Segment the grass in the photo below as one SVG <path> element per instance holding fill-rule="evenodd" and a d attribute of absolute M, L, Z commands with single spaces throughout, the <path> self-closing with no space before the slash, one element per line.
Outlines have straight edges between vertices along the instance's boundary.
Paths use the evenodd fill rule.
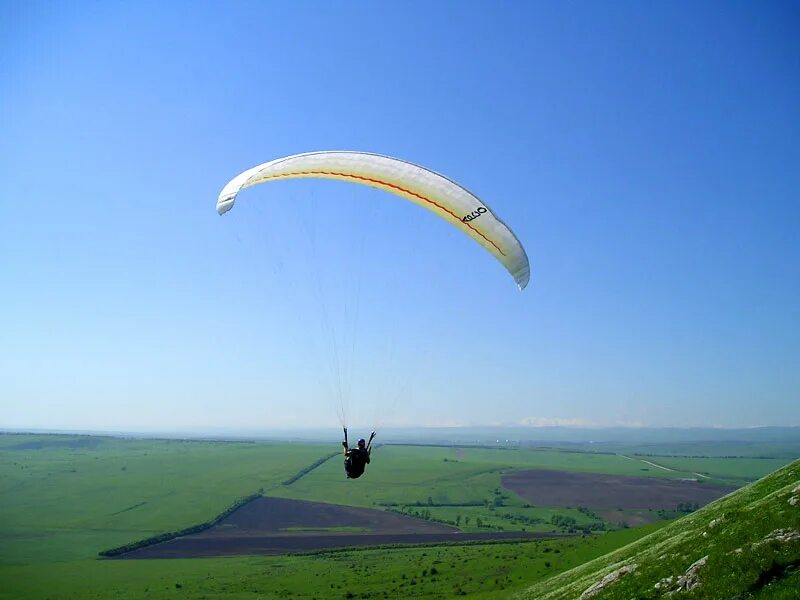
<path fill-rule="evenodd" d="M 379 549 L 297 556 L 132 561 L 95 559 L 98 551 L 209 520 L 237 499 L 263 489 L 264 494 L 352 505 L 430 511 L 432 517 L 448 520 L 462 519 L 461 527 L 470 531 L 554 529 L 553 517 L 571 517 L 582 527 L 596 520 L 576 510 L 526 506 L 525 501 L 500 486 L 501 474 L 511 469 L 544 468 L 642 476 L 642 462 L 614 455 L 526 449 L 440 448 L 388 446 L 378 448 L 365 477 L 351 482 L 345 479 L 340 458 L 332 458 L 286 487 L 283 483 L 331 452 L 331 445 L 124 439 L 82 436 L 0 435 L 0 598 L 118 598 L 226 597 L 346 598 L 349 592 L 362 597 L 415 597 L 450 598 L 463 593 L 475 598 L 501 598 L 633 541 L 658 525 L 583 538 L 515 543 Z M 658 469 L 647 476 L 682 476 Z"/>
<path fill-rule="evenodd" d="M 496 544 L 444 545 L 429 547 L 397 548 L 323 553 L 291 556 L 153 560 L 86 560 L 50 563 L 44 571 L 41 565 L 0 566 L 0 597 L 4 600 L 34 598 L 46 600 L 106 598 L 130 599 L 215 598 L 239 599 L 274 598 L 311 599 L 347 598 L 349 593 L 358 598 L 451 598 L 463 595 L 476 599 L 505 598 L 536 581 L 573 567 L 644 535 L 648 530 L 626 530 L 595 537 Z"/>
<path fill-rule="evenodd" d="M 470 506 L 458 507 L 427 507 L 405 506 L 401 511 L 407 514 L 424 517 L 427 512 L 432 519 L 455 525 L 467 532 L 511 531 L 560 532 L 573 527 L 561 527 L 556 521 L 564 518 L 574 520 L 575 525 L 574 529 L 580 529 L 585 527 L 603 525 L 602 520 L 588 515 L 576 509 L 508 506 L 490 509 Z"/>
<path fill-rule="evenodd" d="M 579 444 L 574 446 L 588 451 L 594 450 L 632 455 L 700 457 L 733 458 L 774 458 L 783 459 L 785 465 L 800 455 L 800 437 L 795 434 L 792 439 L 788 439 L 784 441 L 764 441 L 760 442 L 746 441 L 698 441 L 627 444 L 611 443 Z"/>
<path fill-rule="evenodd" d="M 192 442 L 173 440 L 127 440 L 111 438 L 94 438 L 98 443 L 90 447 L 81 444 L 81 437 L 73 447 L 62 445 L 68 438 L 56 436 L 16 436 L 0 436 L 0 503 L 3 507 L 0 525 L 0 563 L 22 563 L 94 557 L 98 551 L 167 531 L 179 529 L 204 521 L 222 511 L 236 499 L 276 485 L 325 453 L 327 447 L 310 445 Z M 27 448 L 32 444 L 42 443 L 46 444 L 38 448 Z"/>
<path fill-rule="evenodd" d="M 639 598 L 643 600 L 661 598 L 674 584 L 665 583 L 670 576 L 673 582 L 687 571 L 693 563 L 705 557 L 707 562 L 697 571 L 701 583 L 681 598 L 796 598 L 798 577 L 796 568 L 800 566 L 800 459 L 759 481 L 715 502 L 692 514 L 673 522 L 654 533 L 609 554 L 529 588 L 520 597 L 541 600 L 573 599 L 582 595 L 589 587 L 623 566 L 636 565 L 636 569 L 605 588 L 593 598 L 598 600 Z M 778 530 L 793 532 L 799 537 L 784 542 L 768 539 Z"/>
<path fill-rule="evenodd" d="M 754 481 L 784 466 L 789 461 L 781 458 L 735 458 L 681 457 L 640 457 L 655 463 L 673 469 L 693 474 L 698 473 L 718 482 L 736 485 L 740 485 Z"/>

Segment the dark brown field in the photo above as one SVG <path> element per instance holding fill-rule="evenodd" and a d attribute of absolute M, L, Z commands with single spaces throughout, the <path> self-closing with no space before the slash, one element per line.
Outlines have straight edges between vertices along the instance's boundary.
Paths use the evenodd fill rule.
<path fill-rule="evenodd" d="M 518 532 L 492 533 L 463 533 L 454 527 L 384 511 L 295 500 L 261 497 L 237 510 L 218 525 L 201 533 L 174 539 L 125 554 L 122 558 L 178 558 L 246 554 L 277 554 L 337 548 L 397 544 L 420 544 L 477 540 L 549 537 L 553 535 Z"/>
<path fill-rule="evenodd" d="M 698 482 L 651 478 L 542 470 L 514 471 L 502 477 L 503 485 L 536 506 L 581 507 L 596 509 L 675 509 L 679 503 L 695 503 L 702 506 L 735 490 L 735 487 L 709 485 Z"/>

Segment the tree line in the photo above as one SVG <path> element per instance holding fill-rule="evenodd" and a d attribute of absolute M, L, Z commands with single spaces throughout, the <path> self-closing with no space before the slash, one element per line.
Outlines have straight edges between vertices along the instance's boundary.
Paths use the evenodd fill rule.
<path fill-rule="evenodd" d="M 340 454 L 339 452 L 334 452 L 319 459 L 310 465 L 302 469 L 292 477 L 282 482 L 282 485 L 287 486 L 292 484 L 301 478 L 332 458 Z"/>

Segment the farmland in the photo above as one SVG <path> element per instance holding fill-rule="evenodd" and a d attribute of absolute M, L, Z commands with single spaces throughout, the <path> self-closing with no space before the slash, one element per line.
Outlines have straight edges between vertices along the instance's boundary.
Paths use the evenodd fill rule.
<path fill-rule="evenodd" d="M 246 504 L 213 527 L 201 532 L 122 554 L 123 558 L 178 558 L 243 554 L 280 554 L 327 549 L 404 544 L 435 544 L 445 542 L 463 543 L 476 540 L 495 541 L 504 538 L 536 537 L 531 533 L 462 533 L 457 528 L 386 511 L 287 499 L 260 497 Z"/>
<path fill-rule="evenodd" d="M 531 502 L 547 506 L 584 506 L 594 508 L 607 509 L 616 507 L 670 509 L 680 504 L 705 504 L 736 489 L 731 487 L 713 486 L 694 481 L 681 481 L 635 477 L 629 477 L 541 470 L 514 472 L 503 477 L 503 485 Z"/>
<path fill-rule="evenodd" d="M 294 597 L 345 597 L 352 588 L 379 598 L 384 591 L 414 590 L 414 596 L 451 597 L 457 589 L 475 597 L 503 597 L 502 590 L 520 589 L 637 538 L 661 523 L 638 529 L 625 529 L 596 536 L 553 540 L 374 549 L 295 556 L 119 561 L 97 560 L 97 552 L 139 540 L 211 520 L 238 498 L 261 492 L 264 496 L 391 511 L 421 517 L 421 526 L 456 526 L 467 533 L 490 534 L 509 532 L 562 533 L 616 529 L 616 521 L 577 507 L 535 505 L 503 486 L 503 475 L 535 469 L 679 480 L 688 476 L 685 471 L 656 469 L 630 457 L 553 450 L 384 446 L 377 449 L 365 477 L 352 482 L 344 479 L 340 457 L 325 460 L 333 444 L 301 444 L 129 439 L 84 436 L 4 435 L 0 437 L 0 499 L 3 509 L 0 525 L 0 598 L 167 597 L 187 594 L 246 598 L 261 594 Z M 355 520 L 320 523 L 300 521 L 274 525 L 287 536 L 369 534 L 375 527 Z M 707 465 L 710 479 L 736 473 L 736 459 L 719 459 L 719 465 Z"/>
<path fill-rule="evenodd" d="M 444 505 L 479 505 L 494 497 L 495 490 L 501 486 L 501 473 L 513 469 L 536 468 L 565 471 L 679 479 L 689 477 L 689 472 L 665 471 L 619 455 L 570 452 L 556 450 L 463 448 L 384 446 L 375 451 L 372 464 L 368 469 L 369 478 L 353 482 L 344 479 L 340 460 L 330 460 L 291 485 L 269 491 L 270 495 L 364 506 L 379 505 L 383 506 L 423 504 Z"/>
<path fill-rule="evenodd" d="M 0 436 L 0 495 L 3 507 L 1 528 L 5 542 L 0 547 L 0 563 L 21 563 L 43 559 L 62 560 L 95 556 L 98 551 L 162 532 L 190 526 L 221 512 L 236 498 L 249 495 L 264 487 L 276 485 L 325 452 L 321 446 L 306 445 L 289 448 L 283 444 L 192 442 L 172 440 L 131 440 L 66 436 L 14 436 Z"/>

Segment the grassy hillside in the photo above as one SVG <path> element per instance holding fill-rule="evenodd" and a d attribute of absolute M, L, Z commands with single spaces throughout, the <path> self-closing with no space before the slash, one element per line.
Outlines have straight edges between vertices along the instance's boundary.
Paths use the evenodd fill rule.
<path fill-rule="evenodd" d="M 541 600 L 572 599 L 658 599 L 679 592 L 681 598 L 754 598 L 797 599 L 800 588 L 800 459 L 751 485 L 742 489 L 627 546 L 529 588 L 517 597 Z"/>
<path fill-rule="evenodd" d="M 501 600 L 541 579 L 570 568 L 631 542 L 660 524 L 654 524 L 644 530 L 634 529 L 622 530 L 600 536 L 512 543 L 368 549 L 303 555 L 226 557 L 222 558 L 146 560 L 83 560 L 0 567 L 0 600 L 113 598 L 118 599 L 208 599 L 245 600 L 284 598 L 293 600 L 415 598 L 438 600 L 461 597 L 477 600 Z"/>

